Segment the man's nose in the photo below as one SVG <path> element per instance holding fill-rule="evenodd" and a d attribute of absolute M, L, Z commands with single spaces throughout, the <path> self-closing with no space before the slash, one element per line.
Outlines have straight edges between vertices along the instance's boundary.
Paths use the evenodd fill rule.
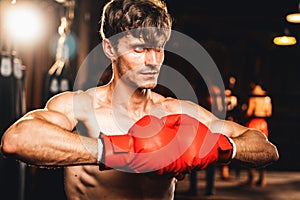
<path fill-rule="evenodd" d="M 156 66 L 160 65 L 163 58 L 163 53 L 162 51 L 151 48 L 150 48 L 148 49 L 147 50 L 145 60 L 145 64 L 148 65 Z"/>

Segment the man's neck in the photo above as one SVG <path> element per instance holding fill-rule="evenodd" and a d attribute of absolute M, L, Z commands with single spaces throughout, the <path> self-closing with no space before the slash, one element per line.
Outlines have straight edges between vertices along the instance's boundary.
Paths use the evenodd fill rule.
<path fill-rule="evenodd" d="M 113 81 L 110 85 L 111 95 L 112 93 L 111 100 L 112 106 L 117 109 L 121 112 L 125 112 L 132 117 L 138 119 L 144 115 L 148 112 L 153 101 L 152 100 L 152 93 L 151 89 L 145 89 L 135 88 L 128 84 L 123 82 L 124 81 L 120 80 L 118 81 Z"/>

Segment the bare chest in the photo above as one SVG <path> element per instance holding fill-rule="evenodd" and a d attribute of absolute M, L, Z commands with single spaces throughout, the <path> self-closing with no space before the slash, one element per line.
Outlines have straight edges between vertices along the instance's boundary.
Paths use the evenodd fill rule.
<path fill-rule="evenodd" d="M 92 113 L 92 116 L 87 117 L 87 121 L 83 122 L 85 127 L 86 127 L 88 136 L 93 137 L 98 137 L 99 133 L 101 132 L 107 135 L 123 135 L 128 133 L 128 131 L 136 121 L 146 115 L 153 115 L 157 117 L 162 117 L 168 114 L 162 107 L 157 105 L 153 105 L 148 111 L 129 110 L 126 108 L 119 106 L 103 106 L 95 108 Z"/>

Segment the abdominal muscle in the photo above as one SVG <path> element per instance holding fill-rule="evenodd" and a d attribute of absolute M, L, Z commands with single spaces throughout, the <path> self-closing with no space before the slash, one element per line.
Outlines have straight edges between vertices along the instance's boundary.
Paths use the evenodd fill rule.
<path fill-rule="evenodd" d="M 65 191 L 69 200 L 89 200 L 112 199 L 116 200 L 135 199 L 157 199 L 161 200 L 163 199 L 170 200 L 174 198 L 176 179 L 153 175 L 145 174 L 135 174 L 118 171 L 113 169 L 100 172 L 98 166 L 90 166 L 74 166 L 65 168 Z"/>

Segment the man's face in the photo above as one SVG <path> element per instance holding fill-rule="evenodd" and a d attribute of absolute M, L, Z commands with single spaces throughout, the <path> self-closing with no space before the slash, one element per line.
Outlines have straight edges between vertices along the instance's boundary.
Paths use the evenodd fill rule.
<path fill-rule="evenodd" d="M 128 35 L 123 37 L 119 40 L 117 49 L 118 57 L 115 61 L 116 67 L 116 74 L 115 75 L 134 87 L 142 89 L 152 89 L 156 86 L 158 77 L 160 70 L 162 64 L 164 59 L 164 50 L 163 52 L 164 43 L 157 42 L 156 44 L 149 44 L 143 40 L 135 37 L 131 35 Z"/>

